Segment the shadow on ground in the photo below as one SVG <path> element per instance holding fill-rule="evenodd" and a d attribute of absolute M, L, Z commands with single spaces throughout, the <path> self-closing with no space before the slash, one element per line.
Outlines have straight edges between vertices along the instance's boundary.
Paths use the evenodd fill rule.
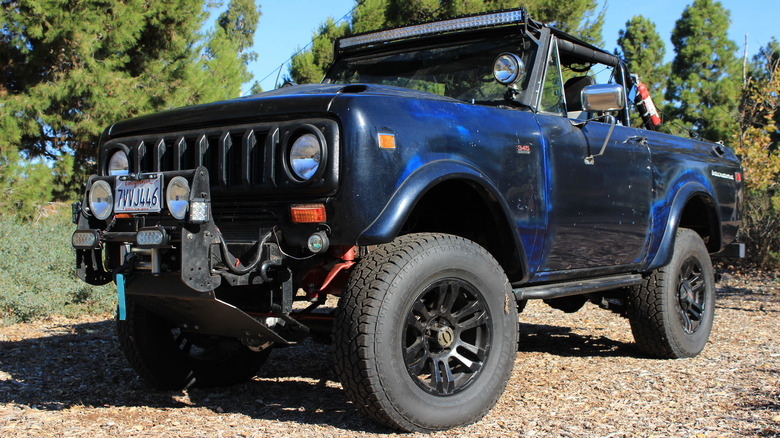
<path fill-rule="evenodd" d="M 530 324 L 520 323 L 519 334 L 518 352 L 544 352 L 565 357 L 643 357 L 641 353 L 633 343 L 627 343 L 613 340 L 604 336 L 588 335 L 581 335 L 576 333 L 569 327 L 556 326 L 540 324 Z"/>
<path fill-rule="evenodd" d="M 186 391 L 156 391 L 140 380 L 121 354 L 115 337 L 113 320 L 65 327 L 70 333 L 0 343 L 0 402 L 44 410 L 61 410 L 76 406 L 101 407 L 149 407 L 165 409 L 180 409 L 190 407 L 203 407 L 218 412 L 233 412 L 261 419 L 331 425 L 339 428 L 370 433 L 389 432 L 366 419 L 357 412 L 339 387 L 334 387 L 329 358 L 329 347 L 308 342 L 301 346 L 275 349 L 257 377 L 250 382 L 225 388 L 193 389 Z"/>

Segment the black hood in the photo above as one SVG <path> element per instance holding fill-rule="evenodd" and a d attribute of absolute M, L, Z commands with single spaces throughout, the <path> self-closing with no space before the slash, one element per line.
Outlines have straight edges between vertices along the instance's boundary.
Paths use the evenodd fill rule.
<path fill-rule="evenodd" d="M 259 121 L 281 120 L 313 116 L 320 116 L 328 112 L 333 100 L 345 95 L 366 95 L 456 101 L 456 100 L 426 92 L 390 86 L 363 84 L 310 84 L 280 88 L 269 92 L 218 102 L 164 111 L 119 122 L 111 126 L 106 133 L 108 138 L 112 138 L 130 135 L 159 133 L 174 130 L 190 130 L 232 124 L 252 123 Z"/>

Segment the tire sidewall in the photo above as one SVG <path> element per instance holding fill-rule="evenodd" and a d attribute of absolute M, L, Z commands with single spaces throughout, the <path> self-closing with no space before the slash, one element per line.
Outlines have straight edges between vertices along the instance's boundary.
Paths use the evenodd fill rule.
<path fill-rule="evenodd" d="M 666 273 L 663 285 L 664 326 L 669 343 L 677 357 L 693 357 L 702 351 L 706 344 L 713 326 L 715 302 L 714 279 L 714 272 L 709 255 L 700 237 L 695 232 L 688 230 L 681 230 L 676 237 L 675 251 L 671 261 L 664 269 Z M 701 323 L 693 333 L 689 334 L 684 331 L 680 317 L 681 308 L 678 297 L 679 279 L 680 270 L 685 262 L 692 257 L 696 258 L 701 266 L 705 283 L 704 300 L 705 307 L 702 316 Z"/>
<path fill-rule="evenodd" d="M 434 247 L 418 254 L 407 263 L 392 282 L 382 302 L 375 333 L 374 351 L 379 379 L 390 402 L 399 414 L 416 426 L 428 429 L 450 428 L 453 422 L 472 421 L 480 417 L 492 406 L 503 391 L 512 368 L 516 351 L 517 327 L 516 307 L 505 275 L 486 252 L 471 252 L 461 244 Z M 453 395 L 436 396 L 421 389 L 408 372 L 402 350 L 404 324 L 413 304 L 422 292 L 432 283 L 446 278 L 456 278 L 468 282 L 481 294 L 490 315 L 491 343 L 487 359 L 479 373 L 467 388 Z"/>

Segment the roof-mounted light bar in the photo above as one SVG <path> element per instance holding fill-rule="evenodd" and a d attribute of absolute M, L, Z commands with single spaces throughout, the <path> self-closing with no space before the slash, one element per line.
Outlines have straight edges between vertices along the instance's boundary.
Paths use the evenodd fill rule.
<path fill-rule="evenodd" d="M 523 9 L 510 11 L 477 15 L 415 25 L 382 31 L 340 39 L 338 43 L 339 49 L 374 43 L 378 43 L 407 38 L 444 32 L 478 28 L 506 24 L 523 22 Z"/>

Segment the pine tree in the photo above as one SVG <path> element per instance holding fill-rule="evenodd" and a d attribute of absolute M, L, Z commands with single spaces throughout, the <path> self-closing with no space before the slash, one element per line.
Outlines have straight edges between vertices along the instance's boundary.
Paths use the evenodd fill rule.
<path fill-rule="evenodd" d="M 625 60 L 631 72 L 640 76 L 641 80 L 647 87 L 656 105 L 661 106 L 667 79 L 669 75 L 670 67 L 668 63 L 664 63 L 665 47 L 664 42 L 656 31 L 656 27 L 653 22 L 639 15 L 626 22 L 625 29 L 619 31 L 619 37 L 617 41 L 619 48 L 618 55 Z"/>
<path fill-rule="evenodd" d="M 729 13 L 718 1 L 708 0 L 694 0 L 693 4 L 687 7 L 676 24 L 672 34 L 672 41 L 675 53 L 671 68 L 671 75 L 667 83 L 666 99 L 672 103 L 667 107 L 680 121 L 702 137 L 716 141 L 728 139 L 737 128 L 737 104 L 739 93 L 739 66 L 735 55 L 736 44 L 727 38 L 727 32 L 730 24 Z"/>
<path fill-rule="evenodd" d="M 364 0 L 356 4 L 349 25 L 333 26 L 331 18 L 320 26 L 319 32 L 315 34 L 313 47 L 316 52 L 320 45 L 319 53 L 314 53 L 309 49 L 294 55 L 289 70 L 289 79 L 297 83 L 320 82 L 332 60 L 332 44 L 335 39 L 344 36 L 371 31 L 383 28 L 400 26 L 416 22 L 427 21 L 468 14 L 526 6 L 532 18 L 545 22 L 551 22 L 557 27 L 596 45 L 601 44 L 601 33 L 604 17 L 604 10 L 597 12 L 598 0 L 530 0 L 522 2 L 518 0 Z"/>
<path fill-rule="evenodd" d="M 72 177 L 70 182 L 60 181 L 65 190 L 59 195 L 65 198 L 76 194 L 85 175 L 90 172 L 100 134 L 110 123 L 137 115 L 169 108 L 236 96 L 241 82 L 248 80 L 246 68 L 247 53 L 258 15 L 251 0 L 238 0 L 230 5 L 221 26 L 206 40 L 199 32 L 206 14 L 203 0 L 0 0 L 0 95 L 0 159 L 6 163 L 18 161 L 20 152 L 25 159 L 41 157 L 47 160 L 59 160 L 67 154 L 74 157 L 72 170 L 61 170 Z"/>
<path fill-rule="evenodd" d="M 300 84 L 309 83 L 319 83 L 322 79 L 328 66 L 333 58 L 333 41 L 343 36 L 347 35 L 349 29 L 347 23 L 337 24 L 329 17 L 320 27 L 318 31 L 313 37 L 312 48 L 304 51 L 293 57 L 291 63 L 287 80 Z"/>

